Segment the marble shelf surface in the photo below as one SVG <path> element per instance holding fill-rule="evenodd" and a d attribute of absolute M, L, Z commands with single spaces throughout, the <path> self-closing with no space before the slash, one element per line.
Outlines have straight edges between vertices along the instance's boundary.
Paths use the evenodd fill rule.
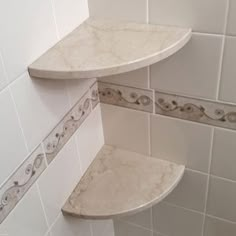
<path fill-rule="evenodd" d="M 112 146 L 104 145 L 70 196 L 62 209 L 64 214 L 80 218 L 91 219 L 109 219 L 132 214 L 143 210 L 163 200 L 179 183 L 184 173 L 185 167 L 171 162 L 120 149 L 116 148 Z"/>
<path fill-rule="evenodd" d="M 68 79 L 91 78 L 106 76 L 122 73 L 134 70 L 153 64 L 166 58 L 181 49 L 190 39 L 192 34 L 191 29 L 157 25 L 108 21 L 102 20 L 88 19 L 76 29 L 29 66 L 29 72 L 32 77 L 46 78 L 51 79 Z"/>

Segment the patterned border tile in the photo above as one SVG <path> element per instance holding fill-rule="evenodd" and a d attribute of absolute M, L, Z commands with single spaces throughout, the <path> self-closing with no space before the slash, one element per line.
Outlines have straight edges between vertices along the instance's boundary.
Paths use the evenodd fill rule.
<path fill-rule="evenodd" d="M 50 164 L 54 158 L 55 158 L 58 153 L 64 146 L 70 138 L 75 132 L 90 113 L 91 111 L 91 101 L 90 92 L 87 92 L 80 100 L 69 112 L 63 119 L 54 129 L 43 142 L 45 152 L 48 165 L 49 164 Z"/>
<path fill-rule="evenodd" d="M 214 126 L 222 127 L 236 130 L 236 105 L 233 105 L 222 103 L 205 100 L 170 94 L 160 92 L 156 91 L 155 94 L 155 113 L 158 114 L 164 115 L 197 122 L 207 124 Z"/>
<path fill-rule="evenodd" d="M 108 104 L 129 108 L 153 113 L 153 93 L 151 90 L 141 89 L 125 86 L 116 85 L 108 83 L 98 82 L 98 88 L 99 92 L 100 102 Z"/>
<path fill-rule="evenodd" d="M 24 162 L 18 169 L 9 179 L 3 186 L 0 190 L 0 224 L 4 220 L 32 185 L 46 168 L 45 155 L 44 157 L 42 146 L 40 145 Z"/>
<path fill-rule="evenodd" d="M 94 109 L 100 101 L 99 96 L 98 88 L 98 84 L 96 81 L 90 88 L 91 93 L 91 97 L 92 107 Z"/>

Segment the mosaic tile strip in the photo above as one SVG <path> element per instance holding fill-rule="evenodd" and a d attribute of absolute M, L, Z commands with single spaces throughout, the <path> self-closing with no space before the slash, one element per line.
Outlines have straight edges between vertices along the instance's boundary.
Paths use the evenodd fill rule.
<path fill-rule="evenodd" d="M 108 104 L 129 108 L 153 113 L 153 94 L 151 90 L 141 89 L 125 86 L 116 85 L 108 83 L 98 82 L 98 86 L 100 102 Z"/>
<path fill-rule="evenodd" d="M 215 102 L 211 101 L 192 98 L 159 92 L 157 90 L 155 93 L 155 113 L 158 114 L 164 115 L 197 122 L 211 125 L 236 130 L 236 105 L 232 105 L 228 104 Z"/>
<path fill-rule="evenodd" d="M 58 153 L 64 146 L 70 138 L 75 132 L 90 113 L 92 108 L 91 107 L 91 101 L 90 103 L 91 98 L 90 91 L 83 96 L 80 100 L 69 112 L 58 125 L 54 129 L 49 135 L 43 142 L 45 152 L 48 165 L 49 164 L 50 164 L 54 158 L 55 158 Z"/>
<path fill-rule="evenodd" d="M 0 190 L 0 224 L 4 220 L 32 185 L 46 168 L 46 161 L 41 144 L 24 162 L 18 169 L 9 179 Z"/>

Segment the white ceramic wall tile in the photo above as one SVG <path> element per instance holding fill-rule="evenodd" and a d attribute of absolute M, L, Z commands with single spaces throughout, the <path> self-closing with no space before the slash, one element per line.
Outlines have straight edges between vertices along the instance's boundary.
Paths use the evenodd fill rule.
<path fill-rule="evenodd" d="M 88 167 L 94 159 L 96 155 L 101 148 L 104 144 L 104 140 L 102 123 L 101 114 L 101 110 L 100 106 L 97 106 L 91 113 L 87 118 L 85 121 L 78 130 L 76 134 L 77 145 L 81 164 L 82 174 L 86 171 Z"/>
<path fill-rule="evenodd" d="M 0 51 L 0 92 L 7 84 L 7 79 L 4 67 L 2 58 L 1 53 Z"/>
<path fill-rule="evenodd" d="M 151 208 L 150 208 L 146 210 L 135 214 L 130 216 L 127 216 L 120 218 L 120 220 L 128 222 L 146 228 L 150 230 L 152 230 L 152 221 Z"/>
<path fill-rule="evenodd" d="M 223 33 L 225 23 L 227 3 L 227 0 L 197 0 L 199 1 L 191 0 L 181 0 L 177 1 L 173 0 L 150 0 L 149 7 L 150 5 L 150 22 L 153 23 L 182 26 L 183 27 L 191 27 L 194 31 L 212 33 Z"/>
<path fill-rule="evenodd" d="M 87 0 L 53 0 L 54 10 L 55 8 L 56 21 L 59 32 L 60 38 L 64 37 L 65 35 L 69 33 L 78 26 L 85 20 L 87 19 L 89 15 L 88 8 L 88 4 Z"/>
<path fill-rule="evenodd" d="M 100 78 L 99 81 L 104 82 L 117 84 L 122 85 L 130 86 L 140 88 L 148 88 L 148 67 L 144 68 L 130 72 L 117 75 Z"/>
<path fill-rule="evenodd" d="M 151 67 L 151 87 L 156 89 L 194 96 L 216 99 L 218 77 L 219 73 L 220 61 L 222 42 L 222 37 L 218 36 L 198 34 L 193 34 L 191 41 L 181 50 L 174 55 L 152 66 Z"/>
<path fill-rule="evenodd" d="M 208 176 L 204 174 L 200 174 L 200 173 L 189 170 L 186 170 L 183 178 L 177 187 L 165 200 L 166 201 L 173 204 L 184 207 L 185 208 L 196 210 L 201 212 L 205 211 L 204 210 L 206 199 L 207 184 Z"/>
<path fill-rule="evenodd" d="M 114 233 L 114 228 L 113 221 L 111 220 L 93 220 L 95 221 L 91 221 L 93 236 L 115 236 Z"/>
<path fill-rule="evenodd" d="M 226 37 L 224 54 L 224 58 L 223 63 L 221 80 L 220 89 L 219 99 L 225 101 L 232 102 L 236 103 L 236 97 L 234 89 L 236 85 L 235 75 L 236 73 L 235 61 L 236 59 L 236 38 L 234 37 Z"/>
<path fill-rule="evenodd" d="M 87 221 L 86 221 L 72 217 L 60 215 L 59 217 L 53 226 L 51 230 L 51 232 L 52 236 L 92 236 L 90 227 L 90 223 Z"/>
<path fill-rule="evenodd" d="M 130 110 L 128 109 L 105 104 L 101 104 L 102 111 L 102 115 L 103 127 L 104 131 L 105 143 L 109 145 L 113 145 L 122 148 L 132 151 L 141 153 L 148 154 L 149 145 L 148 122 L 148 114 L 142 112 Z"/>
<path fill-rule="evenodd" d="M 81 172 L 80 167 L 76 144 L 74 138 L 71 138 L 70 140 L 64 147 L 58 155 L 54 162 L 51 163 L 51 164 L 43 174 L 38 181 L 38 183 L 42 199 L 44 205 L 47 218 L 50 226 L 54 222 L 56 218 L 59 214 L 63 205 L 79 181 L 81 176 Z"/>
<path fill-rule="evenodd" d="M 46 164 L 45 158 L 41 144 L 21 165 L 11 176 L 4 185 L 0 188 L 0 224 L 4 220 L 13 209 L 16 205 L 19 202 L 45 169 Z"/>
<path fill-rule="evenodd" d="M 236 35 L 236 23 L 235 25 L 236 19 L 236 4 L 235 0 L 230 0 L 229 11 L 228 21 L 227 28 L 227 34 L 230 35 Z"/>
<path fill-rule="evenodd" d="M 234 180 L 236 181 L 236 173 L 235 168 L 236 164 L 236 160 L 235 156 L 236 150 L 235 142 L 236 138 L 236 132 L 222 129 L 215 129 L 214 136 L 213 151 L 212 155 L 211 174 L 221 177 Z"/>
<path fill-rule="evenodd" d="M 138 226 L 132 225 L 128 223 L 123 221 L 115 220 L 114 222 L 115 236 L 152 236 L 152 231 L 142 228 Z"/>
<path fill-rule="evenodd" d="M 14 105 L 12 100 L 8 88 L 0 93 L 1 120 L 0 125 L 0 129 L 2 134 L 4 134 L 1 139 L 0 148 L 1 163 L 0 170 L 0 186 L 6 179 L 15 169 L 26 157 L 27 151 L 22 134 L 15 110 Z"/>
<path fill-rule="evenodd" d="M 19 204 L 9 216 L 0 226 L 0 233 L 8 233 L 9 236 L 42 236 L 46 234 L 47 228 L 46 222 L 41 204 L 36 186 L 33 186 L 30 190 L 25 196 Z"/>
<path fill-rule="evenodd" d="M 25 137 L 26 137 L 27 143 L 30 149 L 31 150 L 43 140 L 43 139 L 54 127 L 62 118 L 69 109 L 69 103 L 67 94 L 65 89 L 65 85 L 64 81 L 55 81 L 35 79 L 31 79 L 26 72 L 22 77 L 13 83 L 11 87 L 12 93 L 15 101 Z"/>
<path fill-rule="evenodd" d="M 208 171 L 209 162 L 212 131 L 212 128 L 204 125 L 200 125 L 195 123 L 170 118 L 157 115 L 151 117 L 151 146 L 152 156 L 156 156 L 165 159 L 184 164 L 189 168 L 195 170 L 206 172 Z"/>
<path fill-rule="evenodd" d="M 96 79 L 80 79 L 78 80 L 68 80 L 66 81 L 67 91 L 68 89 L 69 98 L 71 106 L 72 106 L 78 102 L 85 93 L 89 90 L 90 86 L 91 86 L 95 83 Z"/>
<path fill-rule="evenodd" d="M 207 216 L 206 219 L 205 223 L 204 236 L 231 236 L 236 235 L 236 224 L 231 223 L 227 221 L 225 221 L 210 217 Z"/>
<path fill-rule="evenodd" d="M 104 18 L 106 18 L 116 20 L 134 21 L 137 22 L 146 22 L 147 3 L 146 0 L 128 0 L 130 1 L 122 0 L 118 1 L 114 0 L 88 0 L 89 6 L 89 12 L 91 17 Z"/>
<path fill-rule="evenodd" d="M 207 213 L 211 215 L 225 219 L 232 221 L 236 223 L 236 207 L 235 203 L 236 195 L 236 182 L 229 181 L 224 179 L 221 179 L 216 177 L 212 177 L 210 178 L 209 191 L 207 205 Z"/>
<path fill-rule="evenodd" d="M 53 17 L 50 1 L 46 0 L 39 1 L 25 0 L 13 2 L 14 4 L 10 1 L 0 1 L 0 27 L 1 31 L 0 46 L 8 75 L 10 81 L 12 81 L 26 70 L 28 65 L 36 59 L 48 49 L 55 44 L 57 40 L 55 23 Z"/>
<path fill-rule="evenodd" d="M 203 220 L 203 215 L 199 213 L 192 212 L 184 209 L 173 206 L 168 205 L 164 203 L 163 203 L 156 205 L 153 209 L 153 223 L 154 231 L 159 232 L 164 235 L 173 236 L 197 236 L 201 235 Z"/>

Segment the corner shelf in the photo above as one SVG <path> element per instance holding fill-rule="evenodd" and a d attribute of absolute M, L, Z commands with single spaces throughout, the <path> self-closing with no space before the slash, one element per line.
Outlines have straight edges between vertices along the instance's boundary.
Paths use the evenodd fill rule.
<path fill-rule="evenodd" d="M 82 178 L 65 204 L 62 210 L 64 214 L 80 218 L 93 219 L 109 219 L 135 213 L 145 209 L 161 201 L 175 188 L 182 178 L 185 168 L 183 165 L 179 165 L 166 161 L 155 158 L 105 145 L 98 154 Z"/>
<path fill-rule="evenodd" d="M 132 71 L 158 62 L 170 56 L 182 48 L 191 38 L 191 29 L 147 24 L 129 23 L 122 23 L 89 19 L 49 50 L 37 60 L 29 66 L 29 72 L 32 77 L 36 77 L 50 79 L 68 79 L 91 78 L 106 76 Z"/>

